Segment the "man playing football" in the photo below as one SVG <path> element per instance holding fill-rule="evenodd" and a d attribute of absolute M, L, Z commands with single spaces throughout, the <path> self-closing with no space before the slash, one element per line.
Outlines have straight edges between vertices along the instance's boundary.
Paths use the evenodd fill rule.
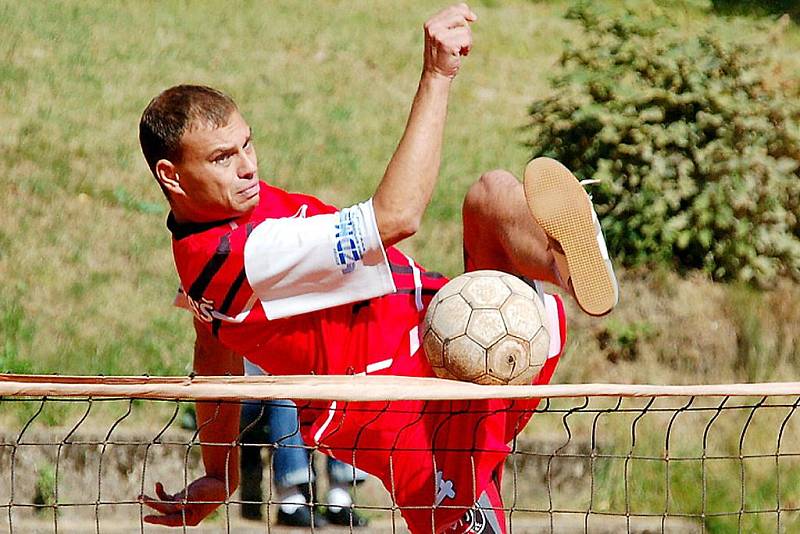
<path fill-rule="evenodd" d="M 420 325 L 432 295 L 447 281 L 442 275 L 427 271 L 392 245 L 416 233 L 437 181 L 449 92 L 463 60 L 472 48 L 471 26 L 478 18 L 465 3 L 442 10 L 425 23 L 423 71 L 403 135 L 371 199 L 340 210 L 307 195 L 286 192 L 260 181 L 250 127 L 231 98 L 211 88 L 186 85 L 169 88 L 151 101 L 140 121 L 140 140 L 145 158 L 172 208 L 167 223 L 173 237 L 173 253 L 181 284 L 180 302 L 194 312 L 195 341 L 194 370 L 199 375 L 243 374 L 243 357 L 272 374 L 374 374 L 434 377 L 419 344 Z M 511 439 L 522 429 L 536 401 L 480 401 L 314 402 L 298 403 L 304 441 L 381 479 L 413 532 L 471 532 L 480 524 L 483 532 L 506 532 L 498 481 Z M 465 270 L 494 269 L 562 286 L 591 316 L 607 314 L 617 302 L 617 285 L 590 200 L 570 171 L 551 159 L 537 159 L 528 165 L 523 186 L 509 171 L 488 171 L 468 191 L 463 206 Z M 142 495 L 142 500 L 158 513 L 145 518 L 146 522 L 173 526 L 197 524 L 230 496 L 238 486 L 238 404 L 198 403 L 197 416 L 206 474 L 173 496 L 157 483 L 156 498 Z M 560 298 L 542 293 L 548 310 L 551 344 L 547 362 L 533 383 L 548 383 L 565 342 L 565 319 Z"/>

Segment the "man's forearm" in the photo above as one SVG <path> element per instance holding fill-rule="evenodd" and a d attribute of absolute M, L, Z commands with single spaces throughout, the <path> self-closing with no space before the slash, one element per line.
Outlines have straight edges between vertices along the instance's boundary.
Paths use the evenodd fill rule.
<path fill-rule="evenodd" d="M 415 232 L 433 193 L 440 166 L 443 137 L 451 79 L 434 73 L 424 72 L 417 90 L 404 133 L 380 183 L 372 199 L 382 240 L 385 246 L 391 245 Z"/>
<path fill-rule="evenodd" d="M 229 494 L 233 492 L 238 485 L 238 450 L 234 445 L 239 433 L 240 407 L 237 402 L 196 402 L 197 421 L 201 443 L 202 455 L 207 475 L 226 482 Z M 199 321 L 195 320 L 194 324 L 196 333 L 194 356 L 194 369 L 197 374 L 206 376 L 243 375 L 243 359 L 222 345 Z"/>
<path fill-rule="evenodd" d="M 384 246 L 389 246 L 415 233 L 433 193 L 439 170 L 444 129 L 450 86 L 460 67 L 462 57 L 469 54 L 472 44 L 470 25 L 478 17 L 463 3 L 445 9 L 428 19 L 423 27 L 425 31 L 422 76 L 402 138 L 373 197 L 373 205 L 377 224 Z"/>
<path fill-rule="evenodd" d="M 197 420 L 203 460 L 207 476 L 213 477 L 226 483 L 229 495 L 235 491 L 239 483 L 239 450 L 234 445 L 239 433 L 240 408 L 238 403 L 218 403 L 205 401 L 196 403 Z"/>

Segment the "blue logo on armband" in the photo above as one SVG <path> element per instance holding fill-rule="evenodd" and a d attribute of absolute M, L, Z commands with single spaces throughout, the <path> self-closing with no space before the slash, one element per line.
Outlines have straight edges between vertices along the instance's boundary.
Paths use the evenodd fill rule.
<path fill-rule="evenodd" d="M 363 221 L 357 208 L 343 209 L 339 214 L 339 221 L 336 225 L 335 244 L 334 253 L 336 264 L 345 267 L 341 270 L 343 274 L 348 274 L 355 269 L 356 262 L 360 261 L 366 249 L 363 234 Z"/>

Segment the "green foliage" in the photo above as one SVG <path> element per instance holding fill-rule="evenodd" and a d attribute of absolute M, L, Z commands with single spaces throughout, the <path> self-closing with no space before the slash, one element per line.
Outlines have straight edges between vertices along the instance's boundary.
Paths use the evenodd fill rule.
<path fill-rule="evenodd" d="M 653 326 L 646 322 L 622 322 L 614 319 L 610 319 L 605 323 L 605 327 L 596 334 L 599 347 L 604 353 L 607 359 L 613 363 L 620 361 L 637 361 L 641 351 L 640 342 L 655 336 Z"/>
<path fill-rule="evenodd" d="M 621 263 L 629 266 L 662 262 L 686 269 L 702 269 L 718 280 L 741 280 L 767 283 L 784 274 L 800 280 L 800 127 L 800 105 L 793 85 L 776 80 L 765 50 L 756 44 L 725 42 L 712 25 L 699 35 L 689 33 L 661 12 L 607 16 L 580 5 L 567 14 L 582 24 L 585 37 L 578 43 L 567 43 L 560 61 L 561 71 L 553 80 L 555 95 L 535 102 L 530 109 L 533 156 L 554 156 L 583 177 L 603 180 L 592 192 L 612 252 Z"/>
<path fill-rule="evenodd" d="M 40 507 L 55 505 L 56 501 L 55 497 L 56 483 L 56 478 L 54 466 L 48 463 L 40 467 L 37 471 L 37 477 L 35 487 L 35 494 L 32 503 Z M 37 508 L 36 511 L 41 511 L 41 508 Z"/>
<path fill-rule="evenodd" d="M 788 14 L 797 21 L 800 17 L 800 4 L 795 0 L 712 0 L 713 8 L 721 13 L 748 14 L 762 15 L 767 14 L 780 15 L 785 13 Z"/>

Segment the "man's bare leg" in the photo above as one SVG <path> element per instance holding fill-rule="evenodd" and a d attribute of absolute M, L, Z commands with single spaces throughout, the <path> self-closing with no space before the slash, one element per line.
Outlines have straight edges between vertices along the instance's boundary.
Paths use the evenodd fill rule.
<path fill-rule="evenodd" d="M 557 161 L 547 158 L 537 158 L 528 164 L 522 185 L 509 171 L 497 170 L 486 173 L 470 188 L 463 205 L 464 247 L 465 270 L 496 269 L 527 278 L 554 283 L 568 291 L 587 314 L 597 316 L 608 314 L 618 302 L 619 290 L 600 225 L 589 197 L 573 174 Z"/>
<path fill-rule="evenodd" d="M 514 175 L 504 170 L 493 170 L 482 175 L 478 181 L 471 186 L 465 198 L 462 210 L 465 271 L 485 269 L 499 270 L 532 279 L 559 284 L 552 254 L 548 249 L 548 237 L 532 216 L 526 203 L 522 185 Z"/>

